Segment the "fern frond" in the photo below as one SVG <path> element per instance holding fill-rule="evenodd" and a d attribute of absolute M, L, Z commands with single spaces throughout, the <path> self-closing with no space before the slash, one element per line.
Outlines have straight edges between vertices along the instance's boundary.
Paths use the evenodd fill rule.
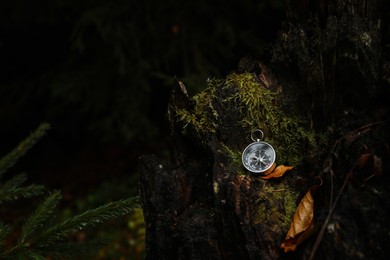
<path fill-rule="evenodd" d="M 88 210 L 78 215 L 77 215 L 49 228 L 43 235 L 41 242 L 41 244 L 50 243 L 61 240 L 68 234 L 96 226 L 96 225 L 112 219 L 120 217 L 131 213 L 138 205 L 138 198 L 130 198 L 126 199 L 108 203 L 95 209 Z"/>
<path fill-rule="evenodd" d="M 23 226 L 21 235 L 19 239 L 19 245 L 23 245 L 27 240 L 32 239 L 37 230 L 42 232 L 42 230 L 50 219 L 52 218 L 56 211 L 57 206 L 62 197 L 60 191 L 55 191 L 42 203 L 39 206 L 32 215 L 31 215 Z"/>
<path fill-rule="evenodd" d="M 24 140 L 15 148 L 9 153 L 7 155 L 0 159 L 0 179 L 4 173 L 10 168 L 15 165 L 18 159 L 24 155 L 38 140 L 45 135 L 50 126 L 48 123 L 42 123 L 39 127 Z"/>

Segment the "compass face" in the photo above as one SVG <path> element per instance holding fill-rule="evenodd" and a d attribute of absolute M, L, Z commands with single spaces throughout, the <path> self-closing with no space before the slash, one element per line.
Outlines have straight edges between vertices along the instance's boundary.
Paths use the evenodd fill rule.
<path fill-rule="evenodd" d="M 275 151 L 271 145 L 267 143 L 259 141 L 260 142 L 255 142 L 247 146 L 244 151 L 242 155 L 242 162 L 245 168 L 250 171 L 255 173 L 259 173 L 264 172 L 270 168 L 275 161 L 276 157 Z"/>

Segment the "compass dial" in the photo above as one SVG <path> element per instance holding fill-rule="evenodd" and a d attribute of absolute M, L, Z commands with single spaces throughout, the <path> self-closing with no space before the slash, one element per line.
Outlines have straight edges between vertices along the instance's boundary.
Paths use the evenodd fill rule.
<path fill-rule="evenodd" d="M 246 147 L 242 155 L 242 160 L 244 167 L 248 170 L 252 172 L 259 173 L 264 172 L 270 168 L 275 161 L 276 157 L 275 151 L 272 146 L 267 143 L 258 141 L 251 144 Z"/>

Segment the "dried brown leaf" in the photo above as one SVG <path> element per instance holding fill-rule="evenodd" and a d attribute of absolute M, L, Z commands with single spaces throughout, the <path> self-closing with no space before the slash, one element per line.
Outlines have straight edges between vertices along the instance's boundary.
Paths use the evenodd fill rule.
<path fill-rule="evenodd" d="M 314 223 L 313 219 L 314 213 L 314 200 L 311 193 L 314 189 L 310 189 L 305 195 L 302 199 L 298 206 L 290 226 L 290 228 L 283 243 L 281 244 L 281 248 L 283 248 L 285 252 L 295 251 L 296 247 L 304 241 L 313 233 L 314 229 Z"/>
<path fill-rule="evenodd" d="M 372 155 L 372 153 L 363 153 L 365 154 L 361 154 L 359 158 L 358 157 L 357 165 L 361 168 L 365 166 L 371 157 Z"/>
<path fill-rule="evenodd" d="M 264 175 L 268 175 L 268 174 L 272 173 L 272 172 L 275 168 L 276 167 L 276 163 L 273 163 L 272 165 L 268 170 L 263 173 Z"/>
<path fill-rule="evenodd" d="M 279 166 L 275 168 L 272 172 L 267 175 L 261 177 L 264 179 L 278 178 L 282 177 L 285 173 L 286 172 L 294 168 L 292 167 L 294 166 L 289 166 L 279 165 Z"/>
<path fill-rule="evenodd" d="M 363 168 L 367 170 L 370 174 L 369 176 L 364 179 L 364 182 L 376 176 L 382 175 L 383 173 L 383 168 L 382 159 L 378 156 L 370 151 L 370 152 L 365 153 L 361 154 L 356 163 L 357 166 L 362 169 Z"/>

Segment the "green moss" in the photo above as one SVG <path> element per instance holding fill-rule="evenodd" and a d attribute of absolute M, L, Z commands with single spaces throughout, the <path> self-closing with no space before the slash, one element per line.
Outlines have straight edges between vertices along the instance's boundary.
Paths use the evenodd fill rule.
<path fill-rule="evenodd" d="M 228 76 L 226 82 L 227 87 L 235 88 L 238 90 L 234 96 L 234 97 L 239 99 L 241 103 L 245 108 L 240 112 L 244 112 L 244 116 L 241 123 L 248 128 L 256 128 L 261 127 L 261 115 L 266 115 L 272 111 L 273 106 L 272 104 L 274 101 L 276 94 L 267 89 L 253 78 L 253 75 L 249 73 L 237 74 L 233 73 Z"/>
<path fill-rule="evenodd" d="M 255 204 L 255 212 L 252 222 L 254 225 L 259 224 L 264 224 L 275 225 L 275 227 L 284 230 L 288 230 L 289 227 L 297 206 L 296 202 L 298 196 L 295 192 L 290 189 L 285 187 L 283 183 L 277 185 L 264 181 L 263 187 Z"/>
<path fill-rule="evenodd" d="M 200 135 L 215 133 L 217 126 L 216 120 L 218 119 L 218 115 L 217 111 L 213 108 L 212 101 L 214 94 L 215 88 L 210 87 L 201 92 L 190 99 L 193 104 L 193 109 L 189 110 L 185 109 L 176 109 L 176 115 L 179 121 L 183 121 L 185 123 L 184 128 L 191 124 Z"/>
<path fill-rule="evenodd" d="M 223 144 L 225 154 L 226 154 L 229 159 L 230 163 L 238 167 L 241 166 L 242 162 L 241 152 L 238 152 L 233 150 L 226 145 Z"/>
<path fill-rule="evenodd" d="M 307 151 L 319 145 L 320 138 L 310 127 L 311 123 L 307 119 L 298 117 L 282 106 L 278 100 L 282 98 L 280 93 L 276 93 L 265 87 L 250 73 L 244 73 L 240 74 L 232 73 L 224 80 L 208 80 L 208 88 L 191 99 L 193 106 L 189 109 L 177 109 L 177 116 L 178 120 L 184 122 L 184 127 L 191 125 L 200 136 L 204 137 L 208 135 L 215 134 L 220 124 L 220 113 L 226 113 L 226 111 L 238 110 L 239 116 L 234 123 L 238 125 L 248 133 L 255 129 L 260 129 L 265 133 L 265 137 L 264 141 L 268 142 L 275 148 L 277 155 L 277 164 L 297 165 Z M 235 153 L 228 148 L 227 151 L 233 162 L 237 161 Z"/>
<path fill-rule="evenodd" d="M 277 162 L 280 164 L 286 164 L 295 165 L 300 161 L 303 150 L 316 145 L 316 141 L 314 133 L 310 128 L 310 122 L 284 111 L 283 107 L 276 104 L 280 94 L 273 92 L 265 87 L 255 80 L 253 74 L 245 73 L 243 74 L 233 74 L 229 75 L 226 82 L 227 86 L 232 87 L 237 89 L 236 96 L 240 101 L 242 105 L 241 110 L 242 116 L 241 125 L 249 131 L 258 128 L 262 130 L 266 135 L 266 140 L 277 150 Z"/>

